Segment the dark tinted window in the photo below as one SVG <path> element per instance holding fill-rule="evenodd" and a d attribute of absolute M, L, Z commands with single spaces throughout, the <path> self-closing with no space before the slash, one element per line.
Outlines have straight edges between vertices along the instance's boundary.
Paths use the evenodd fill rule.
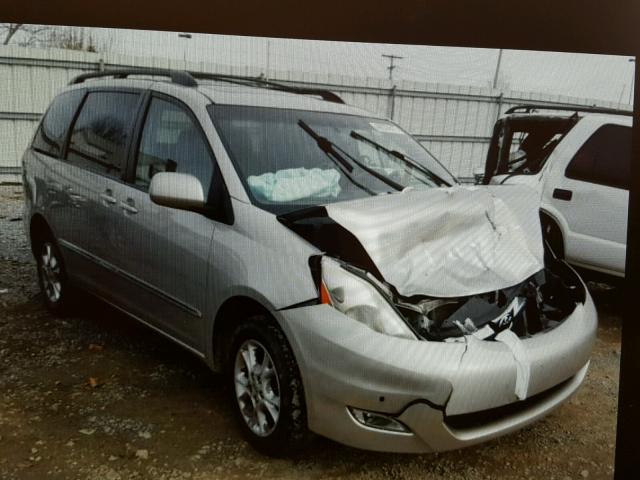
<path fill-rule="evenodd" d="M 125 151 L 135 117 L 139 97 L 137 93 L 114 92 L 94 92 L 88 94 L 73 128 L 69 144 L 67 159 L 72 163 L 97 172 L 114 176 L 118 176 L 126 156 Z"/>
<path fill-rule="evenodd" d="M 56 157 L 60 156 L 67 131 L 84 93 L 82 89 L 59 94 L 54 100 L 47 111 L 39 127 L 33 142 L 33 148 L 38 151 Z"/>
<path fill-rule="evenodd" d="M 619 188 L 629 189 L 629 181 L 631 157 L 631 128 L 617 125 L 606 125 L 598 129 L 580 149 L 576 154 L 567 168 L 565 173 L 568 178 Z"/>
<path fill-rule="evenodd" d="M 214 162 L 206 140 L 201 130 L 195 121 L 184 108 L 174 103 L 153 97 L 145 121 L 139 147 L 135 178 L 135 184 L 147 189 L 153 175 L 158 172 L 173 172 L 186 173 L 196 176 L 201 182 L 207 196 L 212 179 Z"/>

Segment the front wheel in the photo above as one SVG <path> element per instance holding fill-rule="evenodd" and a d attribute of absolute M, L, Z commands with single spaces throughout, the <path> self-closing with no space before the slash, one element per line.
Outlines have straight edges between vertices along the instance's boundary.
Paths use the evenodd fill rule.
<path fill-rule="evenodd" d="M 236 415 L 246 438 L 257 450 L 272 456 L 286 456 L 301 448 L 309 437 L 303 388 L 297 364 L 287 341 L 280 329 L 260 316 L 244 322 L 234 332 L 228 365 Z"/>

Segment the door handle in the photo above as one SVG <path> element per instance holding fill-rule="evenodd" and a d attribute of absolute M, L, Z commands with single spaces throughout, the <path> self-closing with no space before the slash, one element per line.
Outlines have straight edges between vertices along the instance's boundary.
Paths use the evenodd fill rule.
<path fill-rule="evenodd" d="M 65 186 L 64 189 L 65 193 L 73 200 L 84 200 L 83 196 L 74 192 L 73 188 L 69 186 Z"/>
<path fill-rule="evenodd" d="M 121 207 L 125 213 L 133 214 L 137 214 L 138 210 L 135 206 L 133 199 L 129 198 L 124 202 L 120 202 Z"/>
<path fill-rule="evenodd" d="M 553 192 L 553 198 L 560 199 L 558 200 L 570 201 L 572 198 L 572 191 L 558 188 L 555 188 Z"/>
<path fill-rule="evenodd" d="M 116 198 L 113 195 L 113 193 L 111 189 L 107 189 L 104 193 L 100 195 L 101 200 L 102 199 L 104 204 L 108 206 L 116 204 L 117 202 Z"/>

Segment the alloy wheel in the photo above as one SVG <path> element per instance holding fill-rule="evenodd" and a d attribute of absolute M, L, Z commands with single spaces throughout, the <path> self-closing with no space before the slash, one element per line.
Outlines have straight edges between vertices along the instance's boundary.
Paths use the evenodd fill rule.
<path fill-rule="evenodd" d="M 234 378 L 236 398 L 244 421 L 253 433 L 262 437 L 270 435 L 276 428 L 280 414 L 280 404 L 281 400 L 278 376 L 274 363 L 267 349 L 258 341 L 249 338 L 241 344 L 236 354 L 234 369 Z"/>
<path fill-rule="evenodd" d="M 40 259 L 40 274 L 44 292 L 50 302 L 55 303 L 60 300 L 62 293 L 62 274 L 61 263 L 52 244 L 48 242 L 43 244 Z"/>

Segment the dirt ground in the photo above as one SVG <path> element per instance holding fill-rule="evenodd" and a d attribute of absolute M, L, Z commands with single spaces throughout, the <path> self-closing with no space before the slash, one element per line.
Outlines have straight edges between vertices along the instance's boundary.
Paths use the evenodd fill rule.
<path fill-rule="evenodd" d="M 35 269 L 21 225 L 21 190 L 17 187 L 0 187 L 0 479 L 202 479 L 233 478 L 466 479 L 503 478 L 559 480 L 612 478 L 613 470 L 620 350 L 621 311 L 617 309 L 619 292 L 600 285 L 590 285 L 600 316 L 598 338 L 585 384 L 570 401 L 541 421 L 521 431 L 473 448 L 437 454 L 409 455 L 371 453 L 348 448 L 318 436 L 307 451 L 295 459 L 277 460 L 259 455 L 244 442 L 232 418 L 231 404 L 219 376 L 210 372 L 200 361 L 150 330 L 97 301 L 87 299 L 79 315 L 62 320 L 47 314 L 37 288 Z"/>

